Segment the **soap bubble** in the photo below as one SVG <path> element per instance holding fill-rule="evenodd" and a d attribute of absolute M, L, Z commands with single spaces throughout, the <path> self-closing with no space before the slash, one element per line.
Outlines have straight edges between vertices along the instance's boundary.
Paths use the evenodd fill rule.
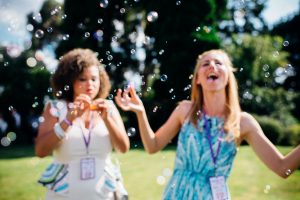
<path fill-rule="evenodd" d="M 158 13 L 156 11 L 152 11 L 147 14 L 147 19 L 149 22 L 153 22 L 157 20 L 158 16 Z"/>

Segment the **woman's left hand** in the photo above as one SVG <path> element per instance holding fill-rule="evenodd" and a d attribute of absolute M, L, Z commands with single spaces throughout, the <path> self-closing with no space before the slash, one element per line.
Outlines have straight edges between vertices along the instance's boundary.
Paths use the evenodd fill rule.
<path fill-rule="evenodd" d="M 113 109 L 110 101 L 109 101 L 105 99 L 99 98 L 95 100 L 91 103 L 90 108 L 90 110 L 98 111 L 98 112 L 102 118 L 104 120 L 108 119 L 107 118 L 112 116 Z"/>

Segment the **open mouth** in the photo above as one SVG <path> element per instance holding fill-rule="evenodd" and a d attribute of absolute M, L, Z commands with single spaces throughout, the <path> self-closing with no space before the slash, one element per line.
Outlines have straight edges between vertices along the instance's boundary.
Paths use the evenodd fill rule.
<path fill-rule="evenodd" d="M 215 74 L 209 74 L 207 78 L 208 80 L 212 80 L 213 81 L 218 79 L 218 76 Z"/>

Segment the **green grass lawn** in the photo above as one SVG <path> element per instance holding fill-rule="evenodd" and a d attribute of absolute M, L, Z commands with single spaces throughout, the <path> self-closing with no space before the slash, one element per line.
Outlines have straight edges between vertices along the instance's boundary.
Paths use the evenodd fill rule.
<path fill-rule="evenodd" d="M 257 158 L 249 146 L 242 146 L 239 150 L 229 182 L 230 189 L 233 200 L 300 200 L 300 170 L 296 171 L 289 179 L 283 179 L 278 177 L 267 169 Z M 124 181 L 131 200 L 156 200 L 161 199 L 162 193 L 165 186 L 164 180 L 168 180 L 170 171 L 173 167 L 175 153 L 174 148 L 170 148 L 153 155 L 149 155 L 140 149 L 133 149 L 125 154 L 113 154 L 120 160 Z M 0 148 L 0 200 L 43 200 L 45 189 L 36 182 L 40 174 L 51 160 L 51 157 L 41 159 L 33 156 L 33 147 Z M 281 153 L 286 153 L 292 148 L 284 147 L 279 147 Z"/>

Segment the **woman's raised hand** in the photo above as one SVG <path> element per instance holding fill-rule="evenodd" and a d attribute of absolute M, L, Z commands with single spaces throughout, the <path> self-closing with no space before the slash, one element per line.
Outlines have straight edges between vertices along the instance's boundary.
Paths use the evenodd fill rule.
<path fill-rule="evenodd" d="M 93 111 L 98 111 L 98 112 L 101 116 L 103 119 L 107 119 L 107 117 L 111 117 L 113 112 L 112 102 L 111 102 L 108 100 L 100 98 L 96 99 L 95 99 L 90 106 L 90 110 Z"/>
<path fill-rule="evenodd" d="M 67 118 L 72 121 L 77 117 L 79 117 L 83 114 L 85 110 L 89 109 L 91 102 L 91 98 L 87 95 L 83 94 L 79 94 L 75 99 L 72 105 L 71 107 L 70 105 L 70 109 L 67 115 Z"/>
<path fill-rule="evenodd" d="M 115 100 L 117 104 L 122 110 L 127 111 L 132 111 L 136 113 L 141 112 L 145 110 L 142 102 L 136 93 L 136 92 L 133 86 L 129 86 L 128 89 L 127 89 L 122 92 L 122 90 L 120 89 L 118 89 L 117 94 L 115 98 Z"/>

